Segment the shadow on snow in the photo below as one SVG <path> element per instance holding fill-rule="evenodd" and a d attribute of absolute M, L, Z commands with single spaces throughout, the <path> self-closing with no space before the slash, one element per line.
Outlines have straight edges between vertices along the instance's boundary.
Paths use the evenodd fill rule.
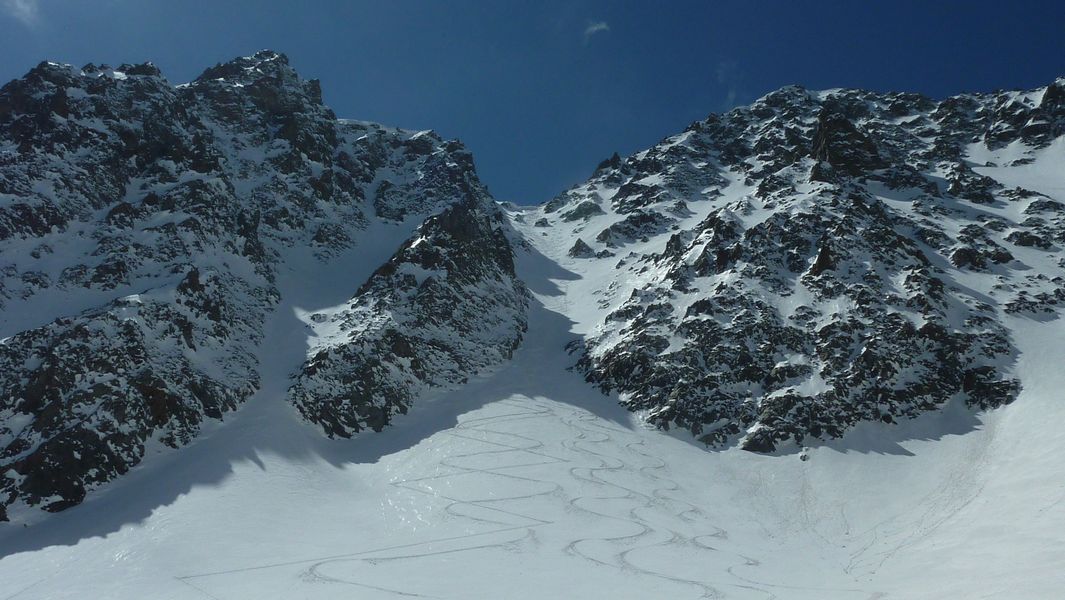
<path fill-rule="evenodd" d="M 266 326 L 261 364 L 262 382 L 260 391 L 236 412 L 227 415 L 224 423 L 205 422 L 203 435 L 185 447 L 147 457 L 129 473 L 91 492 L 82 504 L 23 525 L 16 522 L 0 525 L 0 557 L 57 545 L 73 545 L 85 539 L 113 534 L 127 525 L 142 523 L 159 508 L 170 505 L 197 487 L 220 485 L 234 473 L 234 465 L 252 463 L 265 471 L 268 467 L 262 457 L 280 457 L 290 461 L 324 460 L 338 469 L 350 464 L 376 463 L 383 457 L 414 447 L 426 438 L 456 425 L 462 415 L 491 403 L 515 395 L 569 402 L 621 426 L 630 427 L 629 413 L 612 398 L 601 395 L 568 368 L 575 360 L 563 350 L 577 335 L 571 332 L 573 323 L 566 316 L 548 309 L 535 296 L 530 299 L 528 332 L 512 359 L 493 372 L 474 378 L 458 390 L 430 392 L 379 435 L 369 430 L 351 439 L 329 440 L 316 426 L 303 421 L 285 396 L 291 375 L 303 361 L 314 333 L 297 315 L 297 309 L 337 305 L 347 300 L 357 285 L 336 285 L 353 279 L 331 264 L 314 278 L 315 286 L 293 286 Z M 579 278 L 533 248 L 518 250 L 518 271 L 530 290 L 542 297 L 562 294 L 555 281 Z"/>

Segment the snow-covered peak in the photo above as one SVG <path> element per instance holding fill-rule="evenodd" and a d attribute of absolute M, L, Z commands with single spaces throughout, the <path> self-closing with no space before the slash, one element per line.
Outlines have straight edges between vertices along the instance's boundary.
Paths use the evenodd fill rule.
<path fill-rule="evenodd" d="M 468 150 L 429 131 L 406 131 L 364 122 L 341 121 L 322 103 L 317 82 L 301 80 L 283 55 L 265 51 L 212 68 L 191 84 L 172 87 L 151 64 L 76 68 L 47 62 L 0 89 L 0 339 L 0 521 L 9 504 L 23 504 L 57 511 L 81 502 L 88 490 L 125 472 L 153 446 L 179 447 L 192 441 L 206 421 L 219 420 L 251 398 L 263 386 L 264 322 L 277 310 L 295 335 L 309 327 L 294 317 L 298 310 L 336 306 L 350 299 L 371 274 L 428 219 L 456 205 L 482 207 L 496 217 L 481 219 L 479 249 L 493 244 L 501 265 L 511 257 L 507 238 L 494 236 L 500 213 L 477 178 Z M 512 318 L 511 332 L 488 331 L 465 369 L 412 368 L 401 382 L 383 381 L 379 373 L 350 373 L 343 362 L 331 374 L 350 382 L 366 377 L 410 398 L 420 390 L 459 380 L 500 360 L 521 335 L 523 308 L 522 286 L 510 272 L 470 266 L 463 247 L 450 247 L 445 236 L 430 246 L 448 259 L 450 273 L 389 300 L 380 314 L 403 314 L 412 319 L 439 318 L 483 278 L 497 289 Z M 315 422 L 338 422 L 337 390 L 315 391 Z M 285 376 L 301 371 L 307 339 L 298 340 L 272 392 L 286 393 Z M 434 336 L 408 335 L 408 359 L 422 356 L 447 333 Z M 400 334 L 408 325 L 380 319 L 381 329 L 361 333 L 379 344 Z M 380 291 L 359 295 L 363 302 L 386 302 Z M 501 346 L 497 355 L 482 355 L 493 339 Z M 427 274 L 434 264 L 411 266 Z M 448 277 L 462 276 L 453 289 Z M 426 315 L 428 302 L 440 306 Z M 455 322 L 473 317 L 461 312 Z"/>
<path fill-rule="evenodd" d="M 603 161 L 590 179 L 518 219 L 530 242 L 588 282 L 573 295 L 591 298 L 570 313 L 583 335 L 580 368 L 592 383 L 620 392 L 623 401 L 662 427 L 681 426 L 711 445 L 739 444 L 760 451 L 837 436 L 865 419 L 893 422 L 962 398 L 977 409 L 1011 402 L 1020 390 L 1010 367 L 1016 355 L 1005 322 L 1009 315 L 1052 315 L 1063 301 L 1065 226 L 1061 180 L 1065 122 L 1055 84 L 1035 91 L 959 95 L 938 102 L 917 94 L 842 89 L 814 92 L 789 86 L 722 115 L 712 115 L 644 151 Z"/>

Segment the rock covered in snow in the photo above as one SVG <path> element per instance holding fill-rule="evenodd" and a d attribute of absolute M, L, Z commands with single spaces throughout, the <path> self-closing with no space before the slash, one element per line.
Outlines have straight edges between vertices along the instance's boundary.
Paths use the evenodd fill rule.
<path fill-rule="evenodd" d="M 634 156 L 605 160 L 590 178 L 526 217 L 553 229 L 545 244 L 567 249 L 573 270 L 607 286 L 595 290 L 598 322 L 578 343 L 578 369 L 602 389 L 618 391 L 623 403 L 663 428 L 681 427 L 713 447 L 735 443 L 755 452 L 842 435 L 860 421 L 892 422 L 936 409 L 955 399 L 983 409 L 1013 401 L 1020 387 L 1010 370 L 1016 351 L 1002 320 L 1009 315 L 1036 317 L 1056 311 L 1062 297 L 1065 233 L 1059 209 L 1065 126 L 1058 82 L 1033 91 L 964 95 L 937 102 L 915 94 L 881 94 L 856 90 L 813 92 L 797 87 L 783 88 L 745 107 L 692 124 L 686 131 Z M 624 251 L 621 262 L 599 252 Z"/>
<path fill-rule="evenodd" d="M 511 247 L 505 232 L 509 226 L 501 210 L 488 203 L 485 190 L 471 181 L 465 199 L 427 220 L 384 266 L 378 269 L 344 308 L 325 317 L 324 324 L 337 330 L 311 352 L 289 393 L 305 418 L 322 426 L 329 436 L 348 437 L 364 429 L 381 430 L 398 413 L 406 413 L 412 402 L 430 387 L 453 387 L 508 359 L 521 340 L 526 326 L 527 291 L 515 274 Z"/>
<path fill-rule="evenodd" d="M 458 142 L 442 140 L 432 132 L 411 132 L 337 118 L 322 102 L 319 82 L 301 79 L 283 54 L 264 51 L 209 68 L 192 83 L 173 86 L 150 63 L 117 67 L 44 63 L 0 89 L 0 468 L 0 512 L 15 502 L 57 510 L 81 501 L 87 490 L 131 469 L 153 443 L 176 448 L 194 438 L 204 419 L 222 419 L 259 388 L 258 346 L 263 336 L 262 323 L 280 300 L 276 277 L 292 255 L 310 253 L 325 261 L 356 244 L 369 223 L 387 222 L 412 232 L 421 221 L 454 205 L 494 207 L 477 183 L 470 154 Z M 390 301 L 398 315 L 405 297 Z M 337 282 L 356 290 L 362 281 Z"/>

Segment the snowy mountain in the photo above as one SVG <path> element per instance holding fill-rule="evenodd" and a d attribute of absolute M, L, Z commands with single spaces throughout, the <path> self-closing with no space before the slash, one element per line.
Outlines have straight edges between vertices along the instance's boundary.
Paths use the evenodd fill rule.
<path fill-rule="evenodd" d="M 590 179 L 522 217 L 528 237 L 589 283 L 580 296 L 595 299 L 580 311 L 579 369 L 603 390 L 617 390 L 625 404 L 662 428 L 681 427 L 712 447 L 735 443 L 759 453 L 838 436 L 862 421 L 896 422 L 956 401 L 983 410 L 1014 401 L 1021 386 L 1012 369 L 1018 351 L 1003 318 L 1010 314 L 1037 320 L 1055 319 L 1065 296 L 1065 209 L 1061 174 L 1065 170 L 1065 78 L 1039 90 L 956 96 L 939 102 L 913 94 L 880 94 L 856 90 L 809 91 L 796 87 L 783 88 L 745 107 L 692 124 L 686 131 L 623 160 L 616 155 L 602 163 Z"/>
<path fill-rule="evenodd" d="M 380 427 L 427 385 L 451 383 L 505 360 L 524 331 L 524 289 L 514 276 L 504 218 L 476 178 L 471 157 L 458 142 L 444 141 L 431 132 L 411 132 L 338 119 L 322 102 L 318 82 L 301 80 L 283 55 L 265 51 L 208 69 L 192 83 L 173 86 L 150 64 L 81 68 L 45 62 L 0 90 L 0 305 L 3 319 L 0 348 L 0 520 L 9 504 L 22 503 L 55 512 L 82 501 L 87 490 L 130 470 L 153 444 L 174 447 L 190 443 L 206 420 L 222 420 L 256 392 L 261 380 L 259 358 L 265 317 L 285 302 L 276 280 L 281 271 L 309 262 L 330 263 L 352 249 L 367 256 L 366 243 L 397 253 L 368 282 L 341 272 L 332 285 L 355 296 L 343 312 L 310 315 L 310 328 L 330 327 L 329 340 L 310 349 L 292 393 L 292 403 L 329 435 Z M 471 310 L 498 316 L 498 322 L 473 324 Z M 447 345 L 447 336 L 477 328 L 461 345 Z M 478 295 L 477 305 L 455 300 Z"/>
<path fill-rule="evenodd" d="M 589 179 L 541 206 L 498 205 L 479 181 L 469 151 L 436 135 L 341 119 L 323 104 L 318 83 L 301 79 L 281 54 L 265 51 L 210 68 L 189 84 L 171 85 L 152 64 L 84 67 L 44 63 L 0 89 L 0 522 L 0 597 L 326 598 L 415 596 L 457 598 L 617 597 L 828 598 L 1052 597 L 1065 583 L 1065 492 L 1062 318 L 1065 287 L 1065 78 L 1037 90 L 962 95 L 938 101 L 913 94 L 783 88 L 749 105 L 699 121 L 648 150 L 603 161 Z"/>

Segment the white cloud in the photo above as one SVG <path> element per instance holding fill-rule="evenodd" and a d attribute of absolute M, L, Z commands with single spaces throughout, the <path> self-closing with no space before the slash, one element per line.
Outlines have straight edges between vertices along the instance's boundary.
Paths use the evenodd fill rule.
<path fill-rule="evenodd" d="M 730 60 L 722 60 L 718 62 L 716 69 L 717 81 L 726 88 L 726 95 L 722 104 L 723 110 L 729 110 L 735 107 L 740 97 L 744 95 L 741 89 L 743 77 L 743 73 L 737 62 Z"/>
<path fill-rule="evenodd" d="M 33 26 L 37 24 L 39 19 L 39 11 L 38 0 L 0 0 L 0 8 L 10 16 L 20 21 L 27 26 Z"/>
<path fill-rule="evenodd" d="M 583 34 L 584 43 L 587 44 L 591 37 L 597 33 L 602 32 L 606 32 L 610 30 L 609 24 L 604 21 L 600 21 L 596 22 L 589 22 Z"/>

